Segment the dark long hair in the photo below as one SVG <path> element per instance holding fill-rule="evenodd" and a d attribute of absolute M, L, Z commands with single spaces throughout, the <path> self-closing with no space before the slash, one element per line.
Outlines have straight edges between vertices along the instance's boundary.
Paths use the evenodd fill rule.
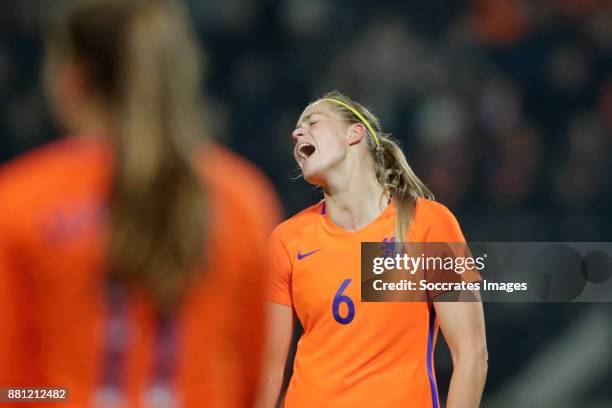
<path fill-rule="evenodd" d="M 50 32 L 48 57 L 54 60 L 71 59 L 83 66 L 91 85 L 110 109 L 116 130 L 111 136 L 116 157 L 109 199 L 110 240 L 107 259 L 111 279 L 129 284 L 136 283 L 146 288 L 157 306 L 165 308 L 176 303 L 189 279 L 202 264 L 206 227 L 206 198 L 194 162 L 194 148 L 203 131 L 199 91 L 200 75 L 199 55 L 185 10 L 177 0 L 95 0 L 78 2 Z"/>

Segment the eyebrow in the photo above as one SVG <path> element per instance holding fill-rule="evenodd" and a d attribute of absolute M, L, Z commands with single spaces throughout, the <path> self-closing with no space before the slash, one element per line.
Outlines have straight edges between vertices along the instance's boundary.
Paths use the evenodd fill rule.
<path fill-rule="evenodd" d="M 296 125 L 295 129 L 297 129 L 300 127 L 300 123 L 307 121 L 313 116 L 319 114 L 319 115 L 323 115 L 323 113 L 319 112 L 312 112 L 304 117 L 302 121 L 298 121 Z"/>

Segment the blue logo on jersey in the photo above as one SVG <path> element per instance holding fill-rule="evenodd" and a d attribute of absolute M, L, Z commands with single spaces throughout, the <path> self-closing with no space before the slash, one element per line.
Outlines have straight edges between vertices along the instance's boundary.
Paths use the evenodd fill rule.
<path fill-rule="evenodd" d="M 313 251 L 302 254 L 300 250 L 297 254 L 297 259 L 300 260 L 304 259 L 304 258 L 309 256 L 319 251 L 320 251 L 321 248 L 320 248 Z"/>
<path fill-rule="evenodd" d="M 395 237 L 391 237 L 389 238 L 383 238 L 382 245 L 382 253 L 383 257 L 393 257 L 393 256 L 395 252 Z"/>

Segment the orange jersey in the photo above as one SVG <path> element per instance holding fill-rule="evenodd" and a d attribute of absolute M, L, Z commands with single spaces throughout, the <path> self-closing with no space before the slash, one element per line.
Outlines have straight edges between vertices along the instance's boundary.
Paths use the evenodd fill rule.
<path fill-rule="evenodd" d="M 58 407 L 94 407 L 94 396 L 101 386 L 105 362 L 105 342 L 110 329 L 108 317 L 113 306 L 105 294 L 105 204 L 111 176 L 112 155 L 108 145 L 100 139 L 78 138 L 67 139 L 35 151 L 0 168 L 0 351 L 0 386 L 29 387 L 61 387 L 69 389 L 69 401 L 56 403 Z M 259 381 L 265 320 L 263 304 L 262 261 L 266 236 L 278 214 L 278 204 L 267 181 L 247 164 L 230 152 L 217 146 L 211 146 L 202 156 L 201 174 L 207 195 L 208 227 L 205 250 L 207 265 L 199 280 L 190 287 L 175 319 L 175 361 L 171 379 L 173 392 L 181 406 L 245 407 L 252 403 Z M 126 314 L 129 327 L 124 328 L 127 338 L 120 376 L 111 380 L 118 382 L 126 407 L 148 406 L 142 396 L 151 382 L 155 364 L 156 315 L 143 293 L 128 296 Z"/>
<path fill-rule="evenodd" d="M 303 325 L 304 332 L 298 343 L 293 374 L 285 399 L 285 407 L 439 407 L 433 360 L 433 355 L 438 326 L 432 304 L 427 302 L 397 303 L 368 303 L 360 301 L 360 243 L 389 241 L 394 234 L 396 209 L 392 203 L 374 222 L 355 232 L 348 232 L 333 224 L 325 213 L 323 201 L 303 211 L 278 226 L 271 235 L 269 247 L 272 273 L 270 277 L 269 300 L 292 307 Z M 416 242 L 464 242 L 464 237 L 455 218 L 445 206 L 429 200 L 419 198 L 407 241 Z"/>

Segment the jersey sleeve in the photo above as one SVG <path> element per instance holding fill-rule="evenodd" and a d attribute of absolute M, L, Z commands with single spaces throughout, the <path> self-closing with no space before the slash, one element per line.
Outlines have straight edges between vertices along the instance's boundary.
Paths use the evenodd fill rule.
<path fill-rule="evenodd" d="M 440 247 L 436 246 L 435 252 L 442 250 L 444 254 L 440 253 L 434 255 L 445 257 L 449 255 L 456 258 L 464 258 L 472 256 L 458 221 L 452 212 L 444 205 L 437 203 L 433 203 L 432 211 L 430 219 L 430 224 L 426 233 L 424 241 L 429 242 L 445 244 Z M 443 270 L 437 270 L 430 274 L 429 280 L 443 282 L 453 282 L 458 283 L 462 281 L 469 283 L 473 283 L 482 281 L 482 277 L 474 268 L 465 270 L 460 274 Z M 447 291 L 440 291 L 429 294 L 435 297 Z"/>
<path fill-rule="evenodd" d="M 430 219 L 430 224 L 426 232 L 424 242 L 430 242 L 465 243 L 465 238 L 459 224 L 453 213 L 444 205 L 437 203 L 433 203 L 434 205 Z"/>
<path fill-rule="evenodd" d="M 283 241 L 278 226 L 269 237 L 267 248 L 267 287 L 266 289 L 268 301 L 285 305 L 292 307 L 291 286 L 291 272 L 292 268 L 288 251 Z"/>

